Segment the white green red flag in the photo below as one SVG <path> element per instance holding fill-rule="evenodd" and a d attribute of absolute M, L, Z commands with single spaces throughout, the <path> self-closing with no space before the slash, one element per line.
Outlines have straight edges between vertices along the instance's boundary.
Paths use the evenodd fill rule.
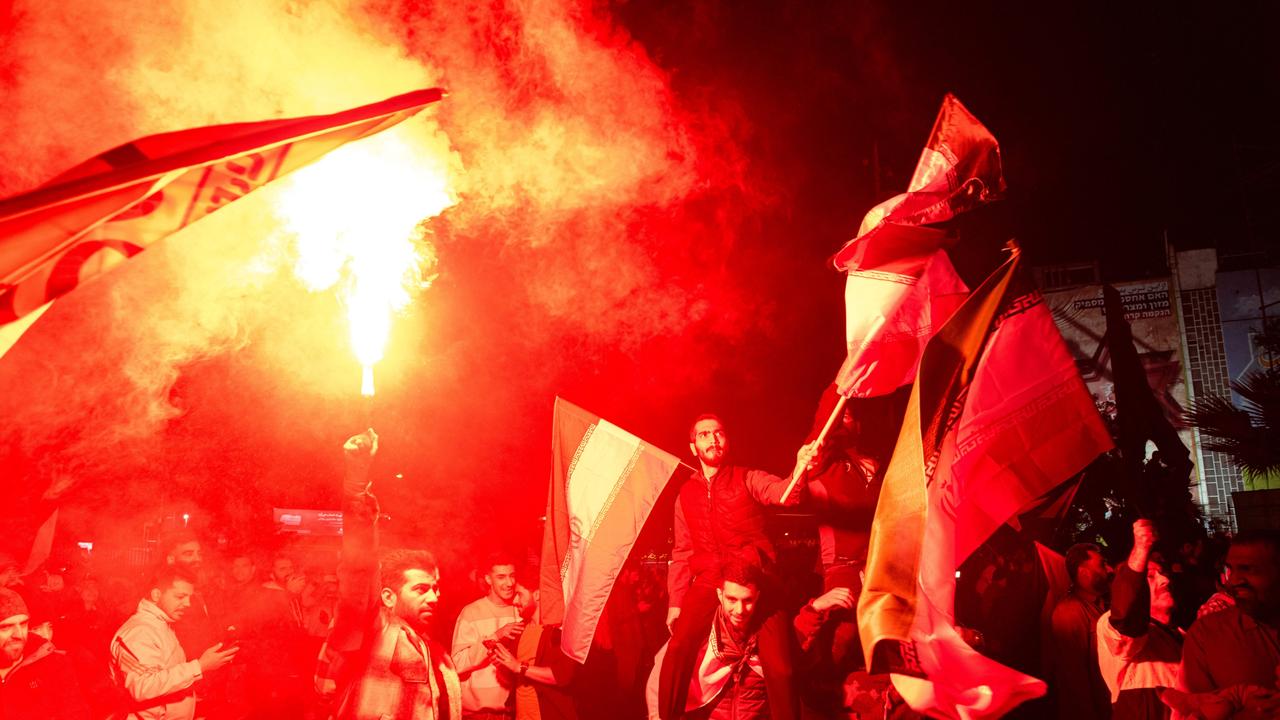
<path fill-rule="evenodd" d="M 924 350 L 899 439 L 883 485 L 872 530 L 865 584 L 857 612 L 864 651 L 873 671 L 892 671 L 895 686 L 913 708 L 941 718 L 993 718 L 1045 692 L 1045 683 L 999 664 L 968 646 L 956 631 L 954 612 L 955 571 L 964 560 L 1002 524 L 1072 476 L 1113 444 L 1040 293 L 1024 280 L 1016 250 L 1013 257 L 983 283 L 939 330 Z"/>
<path fill-rule="evenodd" d="M 965 298 L 969 291 L 952 267 L 944 249 L 954 242 L 954 234 L 940 225 L 967 211 L 996 199 L 1005 191 L 999 147 L 993 135 L 950 93 L 944 99 L 928 142 L 922 151 L 907 192 L 878 205 L 866 215 L 857 235 L 831 259 L 837 269 L 848 272 L 845 295 L 847 358 L 836 379 L 839 393 L 857 398 L 884 395 L 913 382 L 920 354 L 927 340 Z"/>
<path fill-rule="evenodd" d="M 585 663 L 598 623 L 616 579 L 650 513 L 680 462 L 676 457 L 649 444 L 634 435 L 562 399 L 556 397 L 553 420 L 552 469 L 542 551 L 540 606 L 544 625 L 562 624 L 562 649 L 568 657 Z"/>
<path fill-rule="evenodd" d="M 203 127 L 144 137 L 98 155 L 32 191 L 0 201 L 0 357 L 53 301 L 87 280 L 114 267 L 158 241 L 273 180 L 310 163 L 343 144 L 380 132 L 408 118 L 443 95 L 438 88 L 404 94 L 384 101 L 328 115 Z"/>

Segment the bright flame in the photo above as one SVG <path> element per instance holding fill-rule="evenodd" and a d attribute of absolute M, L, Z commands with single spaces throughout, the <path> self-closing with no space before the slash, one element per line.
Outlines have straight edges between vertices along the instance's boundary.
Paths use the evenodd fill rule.
<path fill-rule="evenodd" d="M 400 127 L 342 147 L 292 175 L 276 206 L 287 232 L 295 235 L 298 255 L 294 273 L 313 291 L 339 286 L 346 305 L 352 348 L 362 368 L 361 394 L 370 396 L 374 393 L 373 366 L 383 358 L 394 313 L 408 305 L 413 293 L 429 284 L 436 259 L 434 249 L 424 240 L 421 223 L 456 202 L 449 189 L 445 158 L 425 142 L 413 142 Z"/>

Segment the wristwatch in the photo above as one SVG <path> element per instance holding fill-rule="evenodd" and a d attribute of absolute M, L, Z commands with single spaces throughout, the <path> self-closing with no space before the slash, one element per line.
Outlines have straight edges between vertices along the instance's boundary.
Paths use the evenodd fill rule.
<path fill-rule="evenodd" d="M 519 675 L 521 678 L 525 678 L 529 665 L 527 662 L 523 662 L 520 664 Z"/>

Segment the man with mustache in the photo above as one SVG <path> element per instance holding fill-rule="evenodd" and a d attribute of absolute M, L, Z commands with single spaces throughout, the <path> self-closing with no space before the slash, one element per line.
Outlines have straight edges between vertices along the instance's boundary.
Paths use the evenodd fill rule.
<path fill-rule="evenodd" d="M 1160 700 L 1161 689 L 1176 687 L 1183 640 L 1183 632 L 1172 624 L 1174 600 L 1170 591 L 1167 563 L 1153 552 L 1156 536 L 1154 523 L 1147 519 L 1139 519 L 1133 523 L 1134 544 L 1126 562 L 1118 567 L 1111 588 L 1112 607 L 1096 622 L 1098 656 L 1101 674 L 1110 692 L 1113 720 L 1136 720 L 1167 717 L 1169 712 Z"/>
<path fill-rule="evenodd" d="M 674 716 L 686 720 L 764 720 L 772 715 L 771 697 L 767 690 L 767 674 L 758 649 L 764 616 L 758 609 L 770 599 L 761 595 L 765 580 L 761 567 L 751 561 L 732 559 L 719 568 L 721 584 L 716 590 L 717 606 L 709 623 L 700 629 L 694 669 L 688 685 L 685 706 Z M 849 588 L 835 588 L 805 605 L 794 620 L 794 634 L 802 645 L 809 645 L 820 628 L 837 612 L 851 610 L 855 599 Z M 646 692 L 650 717 L 657 717 L 658 677 L 660 669 L 651 673 Z M 669 645 L 658 652 L 660 661 L 670 649 Z"/>
<path fill-rule="evenodd" d="M 315 677 L 316 691 L 323 697 L 336 699 L 337 706 L 333 716 L 339 720 L 380 720 L 384 718 L 412 718 L 416 720 L 457 719 L 461 714 L 459 679 L 447 650 L 429 637 L 429 624 L 440 596 L 439 571 L 434 557 L 425 550 L 397 549 L 379 555 L 376 526 L 380 511 L 367 475 L 379 441 L 372 429 L 350 438 L 344 446 L 346 472 L 343 484 L 343 529 L 338 602 L 334 623 L 321 654 Z"/>
<path fill-rule="evenodd" d="M 11 589 L 0 588 L 0 717 L 11 719 L 87 720 L 90 716 L 90 710 L 77 682 L 74 669 L 68 657 L 54 648 L 53 644 L 28 630 L 29 612 L 23 599 Z"/>
<path fill-rule="evenodd" d="M 699 471 L 691 473 L 680 488 L 674 508 L 674 543 L 668 575 L 669 605 L 667 624 L 673 634 L 660 670 L 658 706 L 662 720 L 671 720 L 682 714 L 697 651 L 705 630 L 718 605 L 716 590 L 721 586 L 719 567 L 734 559 L 758 563 L 767 568 L 775 561 L 775 551 L 765 532 L 765 505 L 798 504 L 800 485 L 784 500 L 788 480 L 768 473 L 735 465 L 728 458 L 728 437 L 723 423 L 717 415 L 700 415 L 690 427 L 690 449 L 698 461 Z M 790 720 L 799 716 L 799 701 L 791 680 L 792 632 L 786 614 L 779 608 L 765 608 L 758 643 L 771 714 L 775 720 Z M 815 443 L 800 448 L 794 473 L 799 475 L 814 464 Z"/>
<path fill-rule="evenodd" d="M 188 720 L 195 717 L 197 699 L 192 687 L 207 675 L 231 662 L 239 648 L 225 648 L 218 642 L 204 651 L 198 659 L 188 660 L 172 627 L 189 611 L 195 590 L 195 579 L 179 566 L 165 565 L 156 571 L 145 597 L 140 600 L 137 611 L 116 632 L 110 644 L 112 681 L 128 696 L 128 720 Z"/>
<path fill-rule="evenodd" d="M 1223 690 L 1238 686 L 1251 687 L 1245 708 L 1261 713 L 1257 717 L 1280 717 L 1280 693 L 1277 689 L 1277 669 L 1280 664 L 1280 533 L 1269 530 L 1241 532 L 1232 540 L 1225 562 L 1225 584 L 1236 605 L 1202 616 L 1193 623 L 1185 638 L 1182 657 L 1181 680 L 1182 689 L 1197 693 Z"/>

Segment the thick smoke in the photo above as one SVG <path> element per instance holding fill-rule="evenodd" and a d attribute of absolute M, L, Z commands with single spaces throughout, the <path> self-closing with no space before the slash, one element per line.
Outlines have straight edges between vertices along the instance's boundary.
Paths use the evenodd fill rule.
<path fill-rule="evenodd" d="M 603 399 L 648 398 L 661 386 L 686 391 L 716 367 L 684 361 L 769 319 L 744 307 L 745 295 L 726 264 L 748 195 L 730 131 L 716 119 L 683 106 L 646 52 L 590 4 L 547 1 L 418 5 L 345 2 L 192 2 L 143 8 L 135 2 L 18 3 L 0 45 L 0 138 L 0 194 L 21 193 L 97 152 L 144 135 L 200 125 L 331 112 L 421 87 L 443 85 L 451 94 L 408 132 L 439 151 L 460 202 L 426 228 L 441 252 L 441 279 L 397 325 L 381 373 L 378 422 L 386 426 L 388 463 L 409 470 L 397 501 L 425 525 L 442 515 L 479 517 L 497 502 L 511 516 L 536 517 L 545 476 L 550 398 L 563 387 L 600 393 L 621 374 L 628 387 Z M 80 503 L 201 507 L 233 526 L 261 523 L 270 504 L 331 503 L 337 443 L 364 420 L 351 399 L 356 381 L 340 305 L 330 295 L 309 293 L 291 276 L 292 249 L 273 214 L 270 186 L 210 216 L 65 298 L 0 363 L 6 482 Z M 693 327 L 700 339 L 692 345 L 679 338 Z M 451 533 L 455 543 L 484 527 Z"/>

